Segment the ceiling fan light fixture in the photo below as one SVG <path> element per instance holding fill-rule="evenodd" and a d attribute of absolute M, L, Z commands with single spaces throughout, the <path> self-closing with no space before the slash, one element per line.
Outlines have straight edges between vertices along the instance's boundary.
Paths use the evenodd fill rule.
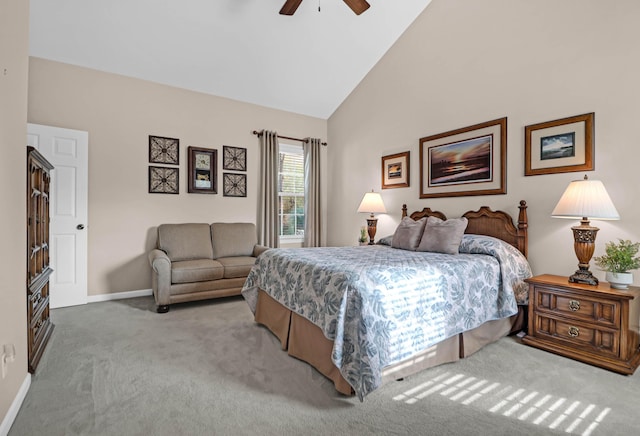
<path fill-rule="evenodd" d="M 356 15 L 359 15 L 366 11 L 370 6 L 368 2 L 364 0 L 343 0 Z M 302 1 L 303 0 L 286 0 L 279 13 L 279 14 L 284 15 L 288 15 L 290 16 L 294 14 Z M 318 7 L 318 11 L 320 11 L 320 4 Z"/>
<path fill-rule="evenodd" d="M 284 15 L 293 15 L 296 11 L 302 1 L 303 0 L 286 0 L 279 13 L 279 14 Z"/>
<path fill-rule="evenodd" d="M 356 15 L 359 15 L 366 11 L 370 6 L 370 5 L 367 1 L 363 0 L 344 0 L 345 3 L 349 6 Z"/>

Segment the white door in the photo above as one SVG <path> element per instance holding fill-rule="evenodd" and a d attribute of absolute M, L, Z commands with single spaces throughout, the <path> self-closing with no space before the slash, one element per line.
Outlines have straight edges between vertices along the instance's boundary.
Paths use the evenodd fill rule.
<path fill-rule="evenodd" d="M 88 206 L 88 132 L 28 123 L 27 144 L 37 149 L 54 167 L 51 178 L 50 201 L 51 224 L 50 229 L 50 264 L 53 270 L 50 280 L 50 307 L 55 308 L 83 304 L 87 304 L 87 228 Z"/>

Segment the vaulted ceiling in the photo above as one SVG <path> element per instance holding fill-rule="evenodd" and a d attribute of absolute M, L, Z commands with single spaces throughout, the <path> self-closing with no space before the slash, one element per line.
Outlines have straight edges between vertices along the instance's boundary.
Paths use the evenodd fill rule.
<path fill-rule="evenodd" d="M 327 119 L 428 4 L 432 0 L 368 0 L 372 7 L 357 17 L 342 0 L 304 0 L 293 16 L 278 15 L 285 0 L 30 0 L 30 55 L 151 81 L 306 115 Z"/>

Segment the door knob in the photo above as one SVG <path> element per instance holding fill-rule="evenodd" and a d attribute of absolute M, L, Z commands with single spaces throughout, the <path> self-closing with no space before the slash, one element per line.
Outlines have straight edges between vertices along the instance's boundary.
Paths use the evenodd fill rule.
<path fill-rule="evenodd" d="M 82 230 L 86 227 L 82 224 L 79 224 L 75 227 L 79 230 Z"/>

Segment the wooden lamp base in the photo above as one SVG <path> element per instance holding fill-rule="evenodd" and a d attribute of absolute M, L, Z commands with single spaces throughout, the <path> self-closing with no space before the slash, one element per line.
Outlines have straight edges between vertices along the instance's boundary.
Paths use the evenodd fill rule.
<path fill-rule="evenodd" d="M 377 218 L 375 218 L 372 213 L 372 215 L 367 220 L 367 229 L 369 238 L 369 242 L 368 245 L 374 245 L 374 240 L 377 229 Z"/>
<path fill-rule="evenodd" d="M 579 283 L 597 286 L 599 282 L 597 278 L 593 276 L 589 268 L 589 263 L 594 253 L 596 235 L 599 229 L 590 225 L 588 218 L 584 217 L 581 221 L 581 225 L 572 227 L 574 238 L 574 249 L 579 262 L 579 268 L 574 274 L 569 277 L 569 282 L 574 283 Z"/>

